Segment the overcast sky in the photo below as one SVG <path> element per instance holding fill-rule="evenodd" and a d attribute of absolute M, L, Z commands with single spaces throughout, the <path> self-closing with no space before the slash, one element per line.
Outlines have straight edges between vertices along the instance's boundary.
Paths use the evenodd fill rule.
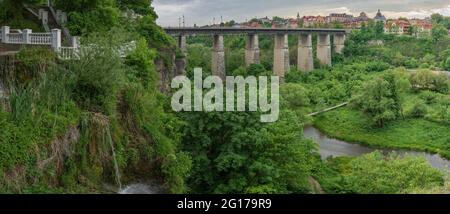
<path fill-rule="evenodd" d="M 159 16 L 158 23 L 164 26 L 178 26 L 179 21 L 178 17 L 184 15 L 187 27 L 195 24 L 200 25 L 211 24 L 215 18 L 217 24 L 223 16 L 224 21 L 231 20 L 244 21 L 251 18 L 268 16 L 295 17 L 298 11 L 301 16 L 306 15 L 327 15 L 332 12 L 347 13 L 357 15 L 362 11 L 366 12 L 369 16 L 374 16 L 378 8 L 381 9 L 384 15 L 390 18 L 402 17 L 417 18 L 424 18 L 435 12 L 450 16 L 450 0 L 154 0 L 153 4 Z"/>

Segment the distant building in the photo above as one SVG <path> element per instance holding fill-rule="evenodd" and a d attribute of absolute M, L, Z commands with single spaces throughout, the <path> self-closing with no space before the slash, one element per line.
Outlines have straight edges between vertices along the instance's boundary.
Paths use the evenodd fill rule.
<path fill-rule="evenodd" d="M 290 28 L 298 28 L 299 26 L 299 21 L 298 19 L 294 19 L 292 18 L 287 20 L 287 26 L 285 27 Z"/>
<path fill-rule="evenodd" d="M 431 20 L 429 19 L 409 19 L 410 23 L 413 28 L 413 34 L 415 34 L 417 36 L 426 35 L 430 35 L 433 27 L 433 24 Z"/>
<path fill-rule="evenodd" d="M 399 35 L 408 34 L 409 30 L 410 26 L 411 28 L 411 24 L 408 20 L 402 19 L 398 19 L 394 20 L 391 20 L 386 22 L 385 27 L 384 29 L 385 33 L 392 34 L 397 34 Z"/>
<path fill-rule="evenodd" d="M 351 29 L 357 29 L 361 28 L 362 25 L 365 24 L 367 25 L 370 19 L 365 12 L 361 12 L 359 16 L 357 17 L 352 18 L 352 19 L 347 21 L 342 24 L 344 24 L 344 28 Z"/>
<path fill-rule="evenodd" d="M 286 28 L 288 25 L 289 20 L 282 18 L 274 18 L 272 21 L 272 28 Z"/>
<path fill-rule="evenodd" d="M 344 13 L 341 14 L 337 13 L 333 13 L 331 14 L 330 14 L 329 18 L 329 22 L 339 22 L 341 23 L 352 22 L 354 17 L 355 16 Z"/>
<path fill-rule="evenodd" d="M 375 21 L 379 21 L 386 22 L 387 18 L 386 20 L 386 17 L 382 14 L 380 9 L 378 9 L 378 11 L 375 17 L 374 18 Z"/>
<path fill-rule="evenodd" d="M 365 12 L 361 12 L 359 16 L 354 18 L 354 21 L 361 22 L 368 22 L 370 19 L 369 18 Z"/>
<path fill-rule="evenodd" d="M 240 24 L 237 23 L 233 25 L 232 28 L 240 28 L 244 27 Z"/>
<path fill-rule="evenodd" d="M 303 26 L 304 27 L 313 27 L 322 26 L 328 23 L 329 23 L 328 18 L 324 16 L 305 16 L 302 18 Z"/>
<path fill-rule="evenodd" d="M 271 22 L 271 21 L 266 15 L 266 17 L 258 19 L 258 21 L 262 24 L 266 24 Z"/>
<path fill-rule="evenodd" d="M 386 22 L 385 27 L 385 33 L 392 34 L 396 34 L 400 35 L 409 34 L 419 37 L 423 36 L 430 35 L 433 27 L 433 25 L 431 21 L 426 19 L 410 19 L 410 20 L 402 18 L 403 19 L 390 20 Z"/>
<path fill-rule="evenodd" d="M 242 28 L 261 28 L 264 26 L 257 20 L 251 20 L 251 21 L 244 23 L 239 26 Z"/>

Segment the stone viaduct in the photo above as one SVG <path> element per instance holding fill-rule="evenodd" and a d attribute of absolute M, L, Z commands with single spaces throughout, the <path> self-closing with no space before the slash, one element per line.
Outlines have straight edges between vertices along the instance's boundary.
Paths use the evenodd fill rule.
<path fill-rule="evenodd" d="M 321 64 L 330 66 L 332 65 L 331 56 L 332 52 L 331 45 L 331 35 L 333 38 L 334 50 L 338 53 L 342 53 L 346 37 L 349 31 L 344 29 L 315 29 L 311 28 L 299 29 L 282 29 L 260 28 L 201 28 L 184 27 L 180 28 L 163 28 L 167 33 L 178 38 L 178 46 L 184 52 L 186 52 L 186 36 L 205 35 L 211 35 L 213 38 L 212 61 L 212 70 L 213 74 L 221 77 L 225 77 L 225 64 L 224 35 L 247 35 L 246 43 L 245 60 L 247 65 L 260 63 L 260 57 L 259 40 L 258 35 L 274 35 L 274 52 L 273 73 L 279 77 L 284 78 L 285 73 L 290 69 L 289 56 L 288 35 L 294 35 L 298 36 L 298 59 L 297 64 L 299 69 L 306 72 L 313 70 L 314 66 L 313 53 L 312 34 L 317 34 L 317 57 Z"/>

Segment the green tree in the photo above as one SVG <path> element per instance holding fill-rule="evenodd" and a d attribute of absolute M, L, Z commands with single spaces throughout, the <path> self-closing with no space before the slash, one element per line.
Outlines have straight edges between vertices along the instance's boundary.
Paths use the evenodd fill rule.
<path fill-rule="evenodd" d="M 153 0 L 117 0 L 117 3 L 121 9 L 130 9 L 137 13 L 142 15 L 146 15 L 150 13 L 152 13 L 152 15 L 156 15 L 151 8 L 151 4 Z"/>
<path fill-rule="evenodd" d="M 359 109 L 367 115 L 370 119 L 373 124 L 379 127 L 383 127 L 387 121 L 391 120 L 396 118 L 396 114 L 395 101 L 391 98 L 392 94 L 389 88 L 389 82 L 381 78 L 377 78 L 371 81 L 370 81 L 363 86 L 362 91 L 352 99 L 352 104 L 355 108 Z"/>
<path fill-rule="evenodd" d="M 293 112 L 283 112 L 278 122 L 271 124 L 263 124 L 259 122 L 259 114 L 248 112 L 237 113 L 233 112 L 195 112 L 181 115 L 187 123 L 183 145 L 193 158 L 193 168 L 188 181 L 193 192 L 200 193 L 300 193 L 309 191 L 308 177 L 311 172 L 316 153 L 312 142 L 304 139 L 302 135 L 302 129 L 300 121 Z"/>
<path fill-rule="evenodd" d="M 431 15 L 431 20 L 432 18 L 433 23 L 437 24 L 441 24 L 444 20 L 444 16 L 438 13 L 435 13 Z"/>
<path fill-rule="evenodd" d="M 375 27 L 375 35 L 379 37 L 383 35 L 384 33 L 384 22 L 376 22 Z"/>
<path fill-rule="evenodd" d="M 393 104 L 392 108 L 394 112 L 396 117 L 402 117 L 403 115 L 403 104 L 405 97 L 405 93 L 408 89 L 410 86 L 409 80 L 403 75 L 402 77 L 402 73 L 399 73 L 389 72 L 382 77 L 388 82 L 388 89 L 390 93 L 389 94 L 388 98 L 392 99 L 394 101 Z"/>
<path fill-rule="evenodd" d="M 448 33 L 448 32 L 447 28 L 440 24 L 436 24 L 438 25 L 433 26 L 432 31 L 432 39 L 435 41 L 440 41 L 447 37 Z"/>

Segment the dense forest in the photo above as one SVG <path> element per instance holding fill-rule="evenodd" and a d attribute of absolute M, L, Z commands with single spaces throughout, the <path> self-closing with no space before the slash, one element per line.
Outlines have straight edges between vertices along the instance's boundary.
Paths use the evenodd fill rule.
<path fill-rule="evenodd" d="M 315 58 L 316 69 L 306 74 L 294 67 L 286 74 L 286 81 L 281 87 L 281 106 L 280 119 L 274 123 L 260 123 L 260 112 L 173 112 L 170 106 L 171 91 L 166 89 L 167 77 L 175 76 L 173 67 L 177 59 L 187 58 L 187 76 L 191 76 L 196 66 L 210 73 L 212 38 L 199 36 L 188 38 L 188 48 L 186 56 L 177 49 L 175 40 L 166 34 L 156 23 L 157 16 L 149 0 L 114 0 L 76 1 L 54 0 L 55 7 L 69 13 L 67 26 L 72 34 L 81 36 L 81 43 L 95 46 L 76 60 L 59 60 L 52 51 L 42 48 L 23 48 L 17 55 L 17 64 L 13 70 L 1 69 L 0 79 L 9 90 L 9 98 L 0 104 L 0 193 L 105 193 L 105 184 L 119 185 L 148 180 L 157 181 L 168 193 L 448 193 L 450 189 L 449 171 L 434 169 L 425 159 L 421 158 L 376 152 L 357 157 L 321 158 L 317 144 L 302 133 L 305 126 L 312 125 L 332 137 L 381 149 L 401 149 L 431 152 L 450 159 L 450 79 L 440 70 L 450 70 L 450 39 L 447 34 L 449 18 L 433 14 L 435 27 L 429 37 L 419 38 L 404 36 L 385 35 L 379 24 L 373 23 L 353 32 L 347 40 L 343 54 L 333 54 L 333 67 L 320 66 Z M 245 38 L 240 36 L 225 36 L 226 70 L 228 75 L 255 76 L 271 75 L 273 56 L 273 37 L 260 36 L 261 63 L 247 67 L 244 62 Z M 41 29 L 38 23 L 27 18 L 23 4 L 38 6 L 45 2 L 37 0 L 5 0 L 0 5 L 0 24 L 20 28 Z M 349 106 L 311 118 L 307 114 L 348 101 Z M 135 41 L 137 47 L 122 58 L 113 50 L 130 41 Z M 291 37 L 289 41 L 291 65 L 296 65 L 297 38 Z"/>

